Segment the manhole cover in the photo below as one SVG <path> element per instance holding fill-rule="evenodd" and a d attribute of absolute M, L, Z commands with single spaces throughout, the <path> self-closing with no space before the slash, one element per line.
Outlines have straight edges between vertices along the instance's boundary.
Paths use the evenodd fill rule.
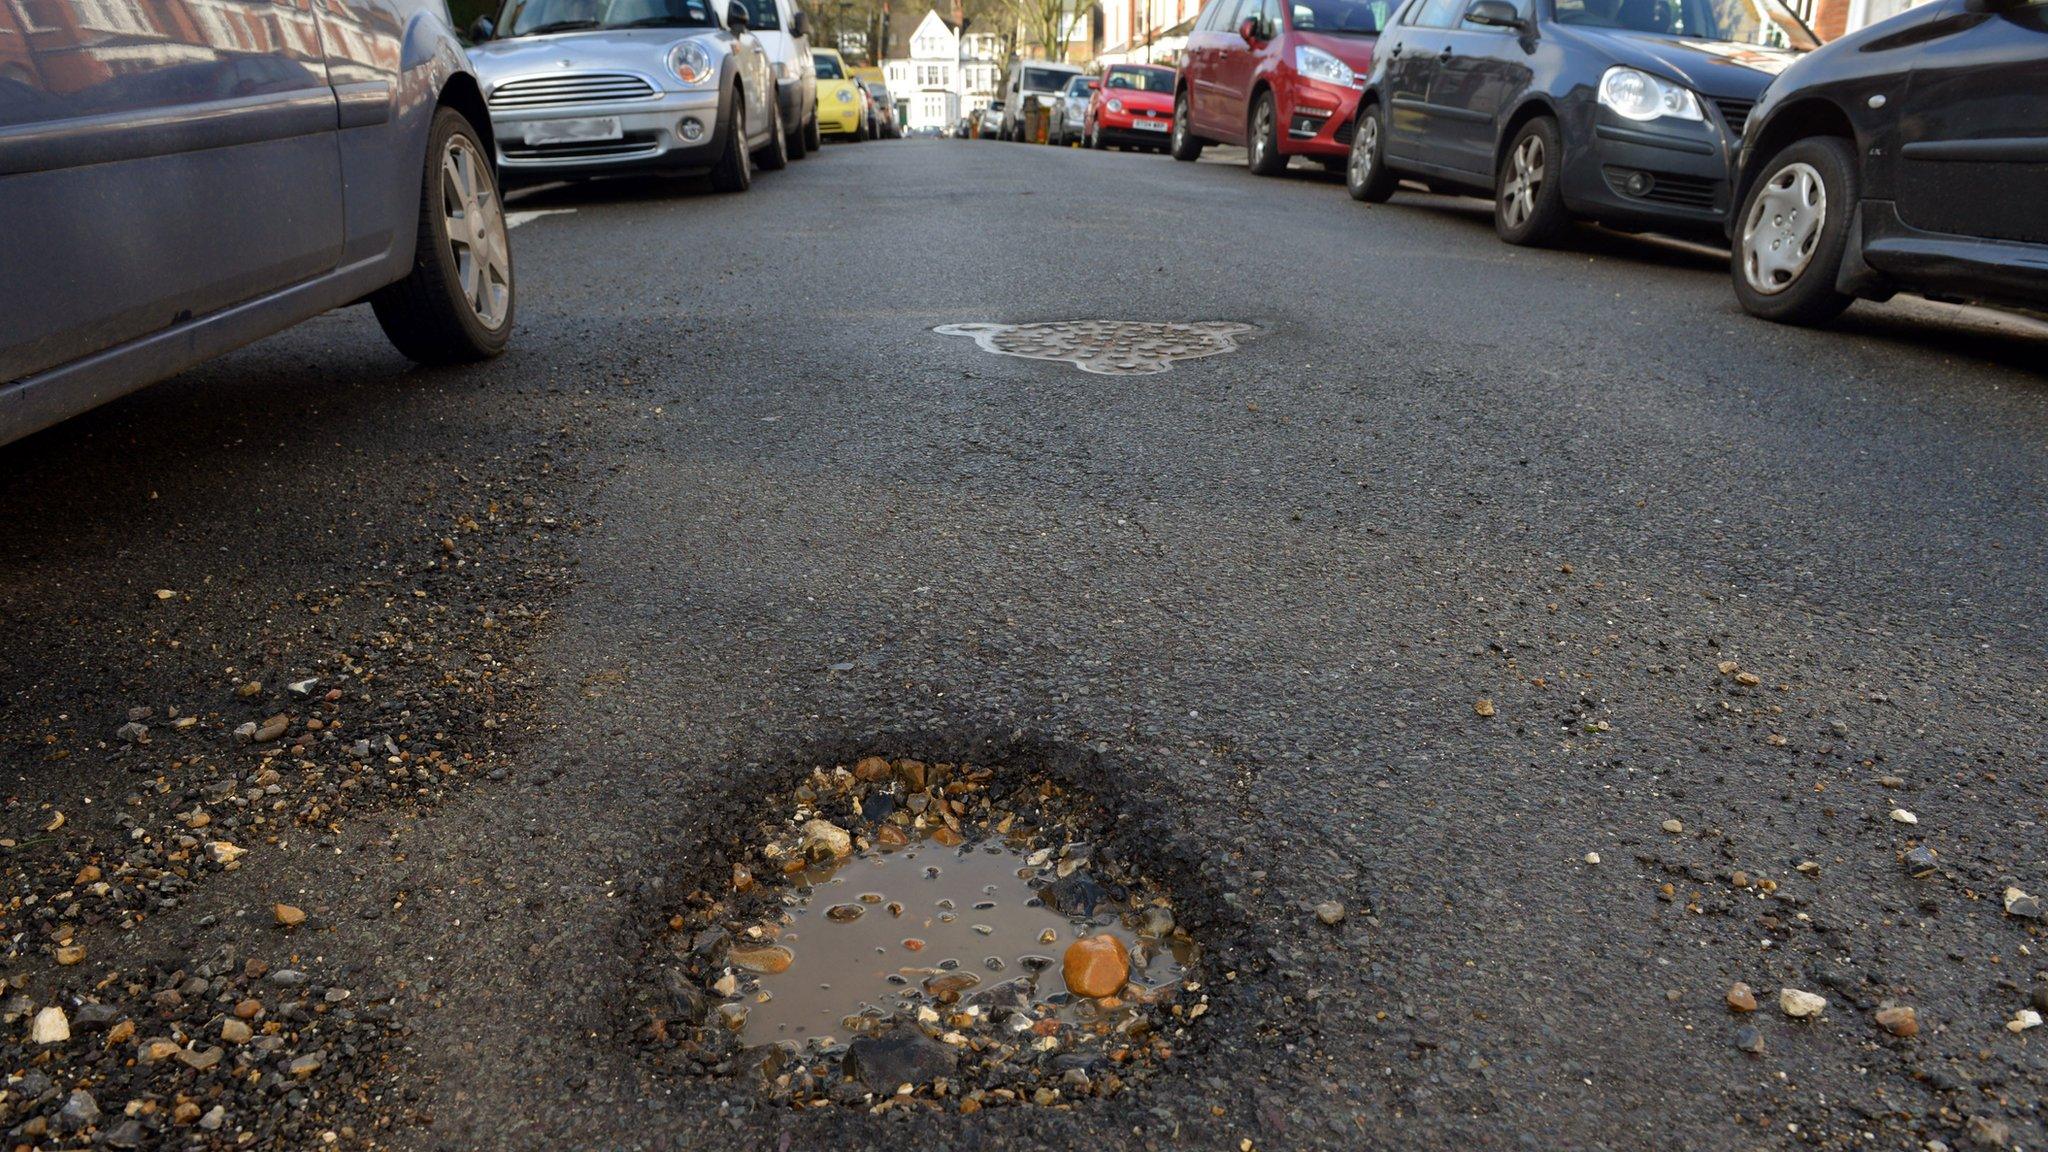
<path fill-rule="evenodd" d="M 1014 325 L 987 323 L 949 324 L 932 329 L 936 334 L 970 336 L 987 352 L 1026 358 L 1068 362 L 1090 373 L 1113 375 L 1151 374 L 1166 371 L 1174 361 L 1212 356 L 1237 350 L 1236 337 L 1255 330 L 1253 325 L 1228 320 L 1189 323 L 1083 320 Z"/>
<path fill-rule="evenodd" d="M 657 1047 L 694 1072 L 740 1077 L 772 1098 L 804 1106 L 833 1102 L 871 1107 L 875 1098 L 945 1099 L 962 1110 L 1109 1095 L 1144 1077 L 1189 1036 L 1188 1027 L 1209 1005 L 1194 971 L 1198 950 L 1163 891 L 1084 827 L 1100 810 L 1047 780 L 1004 781 L 990 768 L 869 757 L 848 768 L 817 771 L 791 795 L 770 805 L 770 817 L 719 893 L 670 918 L 638 999 L 657 1018 L 650 1031 Z"/>

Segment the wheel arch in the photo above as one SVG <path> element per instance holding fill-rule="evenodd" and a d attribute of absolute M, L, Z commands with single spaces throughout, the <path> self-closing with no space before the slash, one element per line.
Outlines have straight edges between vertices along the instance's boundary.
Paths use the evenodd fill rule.
<path fill-rule="evenodd" d="M 1546 97 L 1539 95 L 1531 95 L 1522 102 L 1503 120 L 1501 130 L 1497 133 L 1488 180 L 1496 179 L 1507 150 L 1517 133 L 1530 121 L 1540 117 L 1548 117 L 1560 124 L 1560 143 L 1563 143 L 1561 132 L 1562 120 L 1555 105 Z"/>
<path fill-rule="evenodd" d="M 1742 159 L 1729 203 L 1738 209 L 1744 202 L 1761 166 L 1783 149 L 1800 140 L 1828 136 L 1847 140 L 1852 154 L 1860 154 L 1859 141 L 1854 122 L 1842 107 L 1826 97 L 1815 95 L 1804 97 L 1772 111 L 1759 131 L 1742 148 Z"/>
<path fill-rule="evenodd" d="M 495 135 L 488 109 L 476 77 L 466 72 L 456 72 L 443 85 L 438 100 L 439 105 L 453 108 L 464 116 L 479 134 L 490 156 L 496 157 Z"/>

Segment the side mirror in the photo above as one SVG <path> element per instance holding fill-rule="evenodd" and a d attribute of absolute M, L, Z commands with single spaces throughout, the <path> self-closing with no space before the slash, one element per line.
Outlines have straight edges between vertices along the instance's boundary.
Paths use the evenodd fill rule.
<path fill-rule="evenodd" d="M 1254 17 L 1248 17 L 1239 24 L 1238 31 L 1241 38 L 1248 44 L 1256 44 L 1260 39 L 1260 25 L 1258 19 Z"/>
<path fill-rule="evenodd" d="M 1088 91 L 1099 91 L 1102 86 L 1100 81 L 1095 81 L 1091 80 L 1086 86 Z"/>
<path fill-rule="evenodd" d="M 470 26 L 468 32 L 470 40 L 475 43 L 485 42 L 492 38 L 496 27 L 489 16 L 478 16 Z"/>
<path fill-rule="evenodd" d="M 791 32 L 793 36 L 801 38 L 807 36 L 809 29 L 807 14 L 800 9 L 793 14 L 791 24 Z"/>
<path fill-rule="evenodd" d="M 745 32 L 749 30 L 751 25 L 751 15 L 748 8 L 737 0 L 732 0 L 728 7 L 728 24 L 733 32 Z"/>
<path fill-rule="evenodd" d="M 1523 29 L 1527 24 L 1520 16 L 1515 6 L 1507 0 L 1474 0 L 1465 13 L 1465 20 L 1482 26 L 1512 29 Z"/>

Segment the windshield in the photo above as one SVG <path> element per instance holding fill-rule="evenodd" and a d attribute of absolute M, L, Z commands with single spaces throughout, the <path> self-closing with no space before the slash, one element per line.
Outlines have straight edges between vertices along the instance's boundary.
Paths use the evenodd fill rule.
<path fill-rule="evenodd" d="M 1387 21 L 1395 4 L 1392 0 L 1293 0 L 1290 13 L 1293 29 L 1338 35 L 1373 35 L 1378 33 Z"/>
<path fill-rule="evenodd" d="M 777 3 L 773 0 L 741 0 L 749 15 L 749 28 L 754 31 L 773 31 L 781 28 Z"/>
<path fill-rule="evenodd" d="M 1175 74 L 1170 69 L 1119 66 L 1110 68 L 1104 82 L 1104 88 L 1118 90 L 1132 90 L 1156 93 L 1172 94 L 1175 84 Z"/>
<path fill-rule="evenodd" d="M 708 0 L 511 0 L 503 10 L 498 36 L 507 37 L 593 29 L 647 27 L 719 27 L 719 23 Z"/>
<path fill-rule="evenodd" d="M 1077 76 L 1066 86 L 1065 95 L 1071 98 L 1085 98 L 1088 93 L 1088 78 L 1084 76 Z"/>
<path fill-rule="evenodd" d="M 1058 91 L 1063 87 L 1071 74 L 1063 70 L 1032 68 L 1025 68 L 1023 75 L 1022 89 L 1029 91 Z"/>
<path fill-rule="evenodd" d="M 1560 24 L 1609 28 L 1681 38 L 1805 50 L 1818 46 L 1818 41 L 1794 13 L 1777 0 L 1556 0 L 1556 19 Z"/>
<path fill-rule="evenodd" d="M 819 54 L 814 56 L 817 79 L 844 79 L 844 74 L 838 58 Z"/>

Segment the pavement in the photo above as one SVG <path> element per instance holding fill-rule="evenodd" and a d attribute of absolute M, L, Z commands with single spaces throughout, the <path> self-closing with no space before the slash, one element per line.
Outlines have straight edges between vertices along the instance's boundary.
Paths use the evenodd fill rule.
<path fill-rule="evenodd" d="M 734 197 L 645 181 L 539 189 L 513 201 L 519 332 L 501 361 L 425 372 L 390 351 L 364 308 L 330 315 L 0 451 L 0 868 L 11 887 L 0 967 L 28 1004 L 105 995 L 144 1017 L 198 965 L 288 967 L 344 994 L 282 1021 L 291 1037 L 367 998 L 385 1006 L 379 1039 L 309 1040 L 333 1071 L 272 1078 L 214 1134 L 163 1118 L 190 1086 L 9 1035 L 0 1070 L 95 1075 L 110 1118 L 132 1096 L 145 1145 L 366 1146 L 424 1149 L 1191 1148 L 1649 1149 L 2038 1147 L 2048 1144 L 2048 1029 L 2007 1029 L 2048 987 L 2048 921 L 2007 913 L 2005 889 L 2048 895 L 2048 705 L 2042 672 L 2048 581 L 2048 330 L 2028 319 L 1920 302 L 1857 306 L 1829 330 L 1775 328 L 1741 314 L 1713 251 L 1586 228 L 1548 252 L 1499 244 L 1484 203 L 1406 192 L 1367 208 L 1318 171 L 1262 181 L 1224 163 L 923 139 L 832 147 Z M 1116 1098 L 982 1111 L 769 1107 L 736 1083 L 676 1076 L 649 1060 L 631 1004 L 650 943 L 776 790 L 869 751 L 1045 771 L 1087 791 L 1199 940 L 1214 1007 L 1159 1075 Z M 1089 319 L 1251 323 L 1235 351 L 1129 377 L 989 353 L 934 326 Z M 74 873 L 86 863 L 138 880 L 103 913 Z M 231 734 L 276 712 L 291 734 L 259 745 Z M 1781 1011 L 1782 987 L 1826 998 L 1816 1018 Z M 1896 1037 L 1876 1014 L 1911 1005 L 1918 1035 Z M 213 834 L 248 852 L 208 862 Z M 1762 1006 L 1731 1012 L 1738 981 Z"/>

